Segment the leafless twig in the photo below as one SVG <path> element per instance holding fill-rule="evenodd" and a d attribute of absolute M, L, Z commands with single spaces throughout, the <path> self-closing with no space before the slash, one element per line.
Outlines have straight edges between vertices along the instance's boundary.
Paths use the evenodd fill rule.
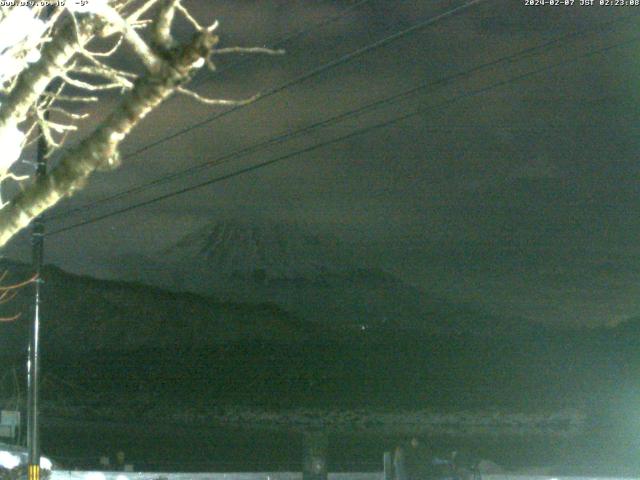
<path fill-rule="evenodd" d="M 242 100 L 222 99 L 213 99 L 207 98 L 193 91 L 183 87 L 178 87 L 177 92 L 195 99 L 199 102 L 208 105 L 221 105 L 230 106 L 245 105 L 254 102 L 260 95 L 255 95 L 247 99 Z"/>
<path fill-rule="evenodd" d="M 0 285 L 0 305 L 5 304 L 13 300 L 20 290 L 33 282 L 37 281 L 38 275 L 34 275 L 26 281 L 8 285 Z M 20 313 L 7 317 L 0 317 L 0 322 L 11 322 L 17 320 L 21 315 Z M 6 277 L 8 272 L 6 271 L 0 275 L 0 284 Z"/>

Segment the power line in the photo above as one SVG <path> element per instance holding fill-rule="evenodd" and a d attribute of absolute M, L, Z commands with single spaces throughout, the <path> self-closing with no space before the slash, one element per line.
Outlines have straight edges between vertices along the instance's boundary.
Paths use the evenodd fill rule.
<path fill-rule="evenodd" d="M 158 202 L 253 171 L 307 153 L 366 134 L 372 131 L 381 129 L 420 115 L 429 110 L 446 107 L 464 99 L 478 96 L 500 87 L 564 66 L 574 63 L 585 58 L 606 52 L 610 50 L 631 44 L 640 41 L 640 36 L 635 36 L 630 39 L 587 52 L 568 60 L 545 66 L 511 78 L 494 83 L 488 86 L 461 94 L 445 102 L 426 108 L 419 108 L 414 111 L 349 133 L 272 159 L 223 175 L 165 194 L 77 223 L 51 231 L 47 236 L 56 234 L 90 224 Z"/>
<path fill-rule="evenodd" d="M 361 0 L 349 6 L 337 14 L 327 18 L 322 19 L 306 29 L 302 29 L 284 36 L 274 41 L 272 47 L 275 48 L 279 48 L 292 41 L 303 37 L 311 33 L 315 30 L 322 28 L 346 17 L 353 11 L 373 0 Z M 216 74 L 222 73 L 246 63 L 250 57 L 241 57 L 241 58 L 219 69 L 216 69 Z M 212 79 L 210 77 L 193 82 L 194 85 L 198 85 Z"/>
<path fill-rule="evenodd" d="M 405 29 L 390 35 L 370 44 L 355 50 L 336 59 L 320 66 L 291 80 L 285 82 L 258 95 L 253 101 L 235 106 L 185 128 L 179 131 L 150 143 L 124 156 L 124 160 L 134 157 L 152 148 L 235 112 L 268 98 L 316 76 L 339 66 L 367 53 L 382 47 L 425 28 L 447 18 L 458 14 L 474 5 L 489 0 L 470 0 L 465 3 L 425 20 Z"/>
<path fill-rule="evenodd" d="M 535 52 L 573 37 L 589 33 L 592 29 L 585 31 L 573 32 L 485 63 L 463 71 L 432 81 L 427 81 L 402 92 L 364 105 L 356 109 L 341 113 L 298 129 L 292 132 L 284 132 L 266 140 L 220 156 L 199 164 L 158 178 L 146 183 L 114 194 L 60 213 L 49 216 L 49 220 L 55 220 L 68 217 L 72 215 L 96 208 L 99 205 L 131 195 L 197 172 L 215 166 L 255 153 L 268 147 L 279 144 L 308 133 L 314 130 L 358 116 L 379 106 L 397 101 L 418 93 L 427 88 L 446 84 L 459 79 L 465 78 L 478 72 L 506 62 L 512 62 L 523 57 L 532 56 Z M 637 15 L 637 14 L 601 24 L 595 28 L 600 28 Z"/>
<path fill-rule="evenodd" d="M 294 40 L 296 40 L 310 34 L 314 31 L 322 28 L 344 18 L 363 5 L 373 0 L 361 0 L 343 9 L 335 15 L 320 20 L 307 28 L 296 31 L 269 42 L 273 49 L 281 47 Z M 241 58 L 226 65 L 220 68 L 216 68 L 215 74 L 220 74 L 227 71 L 242 65 L 248 62 L 250 57 L 241 57 Z M 192 86 L 197 86 L 211 80 L 212 76 L 198 79 L 192 82 Z M 140 152 L 131 152 L 126 158 L 137 155 Z M 174 97 L 172 97 L 167 101 L 171 101 Z"/>

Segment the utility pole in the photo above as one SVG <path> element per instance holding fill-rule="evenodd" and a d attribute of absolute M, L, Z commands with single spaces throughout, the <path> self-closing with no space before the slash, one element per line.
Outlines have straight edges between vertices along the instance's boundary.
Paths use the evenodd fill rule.
<path fill-rule="evenodd" d="M 40 480 L 40 445 L 38 415 L 39 411 L 39 402 L 40 338 L 41 294 L 43 283 L 42 272 L 44 249 L 44 234 L 45 228 L 43 214 L 34 219 L 32 230 L 32 259 L 35 272 L 34 312 L 30 330 L 27 370 L 28 391 L 27 400 L 27 427 L 28 471 L 27 480 Z M 40 126 L 40 135 L 37 146 L 35 181 L 42 182 L 46 176 L 47 164 L 48 145 L 44 134 Z M 44 18 L 48 19 L 52 16 L 53 5 L 47 5 Z M 46 122 L 49 117 L 49 113 L 47 109 L 42 113 Z M 46 90 L 51 91 L 51 85 L 48 85 Z"/>
<path fill-rule="evenodd" d="M 28 480 L 40 480 L 40 445 L 38 420 L 39 406 L 39 373 L 40 363 L 39 340 L 41 306 L 41 290 L 44 283 L 42 276 L 42 269 L 44 249 L 44 220 L 42 214 L 34 220 L 32 230 L 32 259 L 36 277 L 35 284 L 34 312 L 30 329 L 27 370 L 28 382 L 27 429 L 28 469 Z M 36 182 L 41 181 L 45 177 L 47 169 L 46 156 L 49 148 L 43 134 L 38 141 L 37 149 L 36 172 Z M 45 111 L 45 122 L 48 116 Z"/>

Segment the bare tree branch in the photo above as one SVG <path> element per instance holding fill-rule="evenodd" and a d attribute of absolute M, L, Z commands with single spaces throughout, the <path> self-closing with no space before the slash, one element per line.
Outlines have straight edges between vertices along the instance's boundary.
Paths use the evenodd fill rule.
<path fill-rule="evenodd" d="M 194 70 L 202 65 L 218 41 L 218 37 L 213 35 L 208 29 L 197 34 L 190 43 L 174 50 L 172 56 L 162 63 L 158 72 L 151 72 L 137 82 L 132 90 L 126 94 L 120 104 L 94 132 L 63 156 L 58 165 L 45 177 L 37 181 L 15 196 L 0 212 L 0 247 L 14 235 L 29 224 L 31 220 L 56 203 L 65 196 L 82 187 L 91 173 L 106 163 L 110 163 L 117 157 L 119 144 L 146 115 L 174 92 L 184 83 L 189 80 Z"/>
<path fill-rule="evenodd" d="M 190 13 L 182 4 L 178 1 L 175 6 L 192 25 L 197 31 L 201 31 L 204 29 L 200 24 Z"/>
<path fill-rule="evenodd" d="M 19 290 L 36 281 L 39 276 L 35 275 L 25 281 L 9 285 L 0 285 L 0 305 L 7 303 L 14 299 L 17 294 L 18 294 Z M 17 320 L 22 315 L 19 313 L 9 317 L 0 317 L 0 322 L 6 323 Z M 3 282 L 6 277 L 8 272 L 4 271 L 0 277 L 0 283 Z"/>
<path fill-rule="evenodd" d="M 213 34 L 218 26 L 218 21 L 204 28 L 177 0 L 111 0 L 94 4 L 75 4 L 56 10 L 56 20 L 47 24 L 46 33 L 27 36 L 12 49 L 20 73 L 7 73 L 1 86 L 7 90 L 0 107 L 0 137 L 5 154 L 0 165 L 0 187 L 5 179 L 20 181 L 26 178 L 8 172 L 32 137 L 35 126 L 41 126 L 41 134 L 49 145 L 49 154 L 62 146 L 68 133 L 78 129 L 77 123 L 89 114 L 71 112 L 60 106 L 66 102 L 86 103 L 98 101 L 98 97 L 77 95 L 74 89 L 96 92 L 114 88 L 121 89 L 124 94 L 119 104 L 95 130 L 74 147 L 63 153 L 57 165 L 45 176 L 30 184 L 18 184 L 21 191 L 4 205 L 0 195 L 0 247 L 34 218 L 66 196 L 81 188 L 94 170 L 118 165 L 120 143 L 147 114 L 173 93 L 183 94 L 207 105 L 241 105 L 253 102 L 258 96 L 243 100 L 207 98 L 184 87 L 195 71 L 206 64 L 213 68 L 211 56 L 234 53 L 282 54 L 281 50 L 237 47 L 214 50 L 219 38 Z M 122 43 L 127 44 L 148 72 L 140 78 L 136 74 L 115 68 L 99 59 L 111 56 Z M 177 13 L 185 17 L 197 32 L 189 44 L 178 45 L 172 35 L 172 26 Z M 94 37 L 105 38 L 114 34 L 120 34 L 114 46 L 108 52 L 92 52 L 87 47 Z M 27 15 L 26 21 L 33 21 L 39 33 L 45 24 L 40 18 L 31 18 Z M 154 6 L 158 10 L 152 20 L 142 18 Z M 56 78 L 55 91 L 46 91 L 47 86 Z M 0 292 L 0 303 L 11 294 Z M 53 121 L 45 112 L 58 113 Z M 0 23 L 6 12 L 0 8 Z M 71 89 L 71 95 L 64 95 L 66 87 Z M 150 23 L 152 28 L 147 31 L 141 30 Z M 41 50 L 33 52 L 33 44 Z"/>
<path fill-rule="evenodd" d="M 193 91 L 183 87 L 178 87 L 177 89 L 178 93 L 180 93 L 195 99 L 199 102 L 208 105 L 217 105 L 230 106 L 245 105 L 255 101 L 260 95 L 255 95 L 247 99 L 242 100 L 222 99 L 213 99 L 207 98 Z"/>
<path fill-rule="evenodd" d="M 175 42 L 171 34 L 171 27 L 175 13 L 176 7 L 178 0 L 160 0 L 160 6 L 154 23 L 153 24 L 153 40 L 156 45 L 166 51 L 170 50 L 174 46 Z"/>
<path fill-rule="evenodd" d="M 55 99 L 60 102 L 81 103 L 94 103 L 99 101 L 98 97 L 94 96 L 77 96 L 59 95 L 55 95 Z M 44 96 L 54 96 L 48 92 L 44 92 Z"/>
<path fill-rule="evenodd" d="M 58 107 L 51 107 L 47 109 L 49 110 L 47 111 L 52 112 L 58 113 L 69 118 L 73 120 L 81 120 L 85 119 L 90 116 L 89 115 L 88 113 L 80 114 L 73 113 Z"/>
<path fill-rule="evenodd" d="M 132 87 L 132 83 L 124 79 L 119 79 L 113 82 L 104 84 L 95 84 L 76 79 L 70 77 L 65 73 L 60 75 L 66 83 L 80 89 L 82 89 L 93 92 L 98 91 L 108 90 L 120 88 L 121 89 L 128 89 Z"/>
<path fill-rule="evenodd" d="M 92 58 L 101 57 L 109 57 L 115 53 L 119 49 L 122 44 L 125 36 L 121 34 L 115 44 L 108 50 L 104 52 L 100 52 L 90 51 L 84 48 L 82 49 L 81 53 L 88 57 Z"/>
<path fill-rule="evenodd" d="M 96 28 L 96 20 L 86 16 L 78 22 L 76 35 L 76 27 L 72 21 L 67 21 L 53 39 L 42 48 L 41 59 L 22 72 L 18 77 L 15 85 L 0 106 L 0 129 L 14 127 L 26 119 L 29 110 L 38 100 L 52 80 L 65 72 L 66 66 L 76 54 L 93 35 Z"/>
<path fill-rule="evenodd" d="M 149 10 L 156 4 L 157 4 L 159 0 L 147 0 L 143 5 L 131 14 L 127 16 L 128 22 L 134 23 L 138 21 L 142 15 L 143 15 Z"/>
<path fill-rule="evenodd" d="M 156 72 L 160 67 L 161 60 L 138 33 L 133 26 L 114 9 L 107 7 L 102 12 L 103 18 L 122 33 L 125 41 L 129 44 L 138 57 L 140 58 L 147 69 L 151 72 Z"/>
<path fill-rule="evenodd" d="M 133 87 L 133 83 L 128 79 L 133 79 L 137 78 L 137 75 L 129 72 L 118 70 L 103 64 L 94 59 L 91 60 L 94 65 L 88 66 L 78 66 L 73 68 L 73 72 L 95 76 L 101 77 L 110 80 L 115 83 L 120 83 L 123 88 L 130 89 Z"/>
<path fill-rule="evenodd" d="M 27 179 L 31 177 L 28 175 L 17 175 L 13 173 L 9 172 L 5 174 L 3 179 L 1 180 L 7 179 L 11 179 L 17 182 L 26 180 Z"/>

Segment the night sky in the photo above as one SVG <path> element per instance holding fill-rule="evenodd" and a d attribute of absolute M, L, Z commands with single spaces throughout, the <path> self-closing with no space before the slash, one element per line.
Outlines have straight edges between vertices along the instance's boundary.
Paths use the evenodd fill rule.
<path fill-rule="evenodd" d="M 609 325 L 640 313 L 640 205 L 638 151 L 640 54 L 639 7 L 563 6 L 524 6 L 524 0 L 487 0 L 264 99 L 131 157 L 138 149 L 219 113 L 223 108 L 200 105 L 185 97 L 172 99 L 153 113 L 123 145 L 123 164 L 118 170 L 95 174 L 85 189 L 52 210 L 57 214 L 117 192 L 429 82 L 435 83 L 412 96 L 248 156 L 48 224 L 49 231 L 159 195 L 422 109 L 410 119 L 160 202 L 47 238 L 47 261 L 76 272 L 102 276 L 105 266 L 122 254 L 155 255 L 187 233 L 223 216 L 303 222 L 319 233 L 336 236 L 355 246 L 364 261 L 390 271 L 424 290 L 459 301 L 475 301 L 499 313 L 570 325 Z M 216 57 L 219 73 L 199 73 L 194 89 L 211 97 L 242 98 L 271 89 L 364 46 L 458 6 L 464 1 L 346 1 L 243 1 L 186 0 L 186 4 L 203 23 L 220 20 L 221 46 L 271 46 L 279 39 L 302 29 L 309 32 L 285 44 L 286 56 Z M 9 254 L 26 258 L 30 245 L 23 234 L 12 241 Z M 477 71 L 477 67 L 546 43 L 545 47 Z M 438 80 L 471 70 L 475 72 L 437 85 Z M 343 12 L 344 16 L 319 28 L 313 26 Z M 118 96 L 107 96 L 102 104 L 111 106 Z M 99 122 L 99 113 L 86 126 Z M 515 79 L 537 69 L 542 72 Z"/>

